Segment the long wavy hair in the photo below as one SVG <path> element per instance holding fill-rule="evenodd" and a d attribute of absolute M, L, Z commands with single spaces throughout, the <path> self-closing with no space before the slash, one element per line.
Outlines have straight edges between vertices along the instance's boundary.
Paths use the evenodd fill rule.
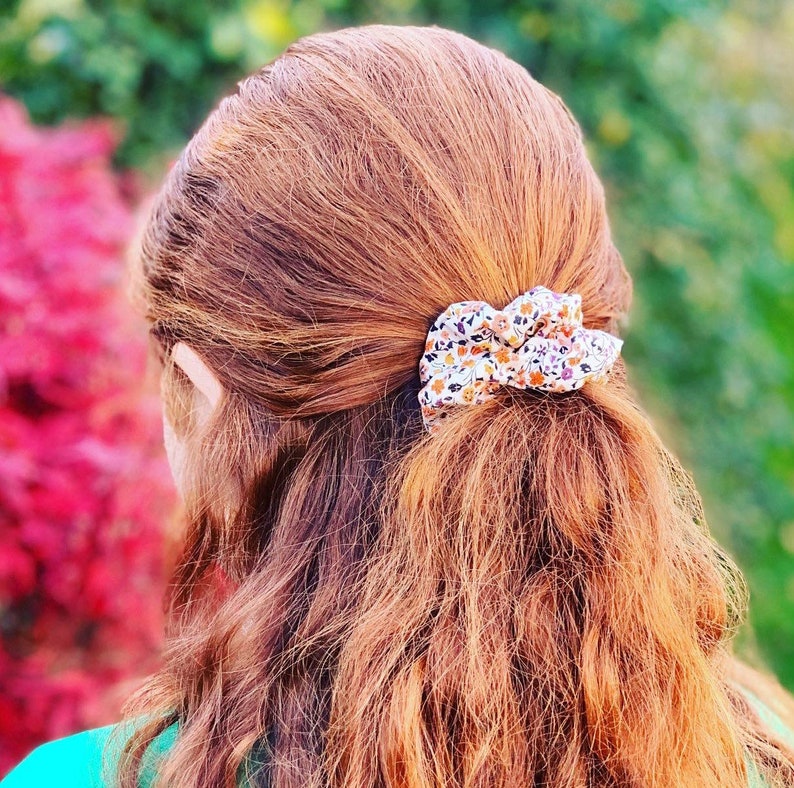
<path fill-rule="evenodd" d="M 459 409 L 432 438 L 423 431 L 418 402 L 418 363 L 431 321 L 452 302 L 478 298 L 500 307 L 535 285 L 582 294 L 585 325 L 618 334 L 631 300 L 631 281 L 611 238 L 602 185 L 588 161 L 579 125 L 561 100 L 503 54 L 440 28 L 371 26 L 303 37 L 219 104 L 173 166 L 141 238 L 141 284 L 153 336 L 164 360 L 163 389 L 172 420 L 191 443 L 184 550 L 171 585 L 169 633 L 164 665 L 130 704 L 129 713 L 146 714 L 122 761 L 122 784 L 131 787 L 148 744 L 176 721 L 179 735 L 159 767 L 160 785 L 231 786 L 246 773 L 251 784 L 287 786 L 501 786 L 711 788 L 747 785 L 749 761 L 774 785 L 794 785 L 794 753 L 759 717 L 740 685 L 764 680 L 733 657 L 731 642 L 746 608 L 746 586 L 731 558 L 711 539 L 692 479 L 660 441 L 627 384 L 621 360 L 607 383 L 561 395 L 506 389 L 484 405 Z M 187 382 L 168 356 L 179 340 L 190 344 L 217 374 L 226 392 L 208 425 L 196 426 Z"/>

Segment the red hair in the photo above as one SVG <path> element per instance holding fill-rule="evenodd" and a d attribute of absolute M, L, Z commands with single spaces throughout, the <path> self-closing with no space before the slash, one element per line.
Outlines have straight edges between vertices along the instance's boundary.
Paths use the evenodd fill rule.
<path fill-rule="evenodd" d="M 746 785 L 748 755 L 778 784 L 794 784 L 794 753 L 757 718 L 740 690 L 730 642 L 744 612 L 746 590 L 739 571 L 709 535 L 692 480 L 662 444 L 628 388 L 620 360 L 607 383 L 560 395 L 505 390 L 489 403 L 459 410 L 432 439 L 421 430 L 417 365 L 431 321 L 452 302 L 481 298 L 499 307 L 535 285 L 582 294 L 585 325 L 617 333 L 631 299 L 631 281 L 610 236 L 602 186 L 586 157 L 581 130 L 561 100 L 505 56 L 446 29 L 374 26 L 303 38 L 225 99 L 186 148 L 156 202 L 141 243 L 143 288 L 153 332 L 166 357 L 176 341 L 188 342 L 217 373 L 227 393 L 206 431 L 192 430 L 178 370 L 166 361 L 164 382 L 169 405 L 194 445 L 186 542 L 173 587 L 170 641 L 164 667 L 143 690 L 134 709 L 165 713 L 142 728 L 129 747 L 123 783 L 132 786 L 139 757 L 152 738 L 175 719 L 180 733 L 162 768 L 162 785 L 179 786 L 232 785 L 252 750 L 262 755 L 262 779 L 278 786 L 671 786 L 711 788 Z M 233 584 L 222 599 L 202 592 L 216 570 Z"/>

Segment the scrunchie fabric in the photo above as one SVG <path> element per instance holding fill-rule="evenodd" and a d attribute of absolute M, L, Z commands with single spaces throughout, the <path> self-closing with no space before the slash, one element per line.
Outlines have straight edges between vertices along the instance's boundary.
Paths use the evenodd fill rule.
<path fill-rule="evenodd" d="M 501 386 L 511 386 L 521 389 L 532 388 L 552 392 L 567 392 L 580 388 L 587 381 L 604 380 L 620 353 L 623 341 L 605 331 L 583 328 L 580 294 L 557 293 L 538 285 L 515 299 L 500 311 L 483 301 L 465 301 L 450 305 L 431 326 L 419 367 L 422 386 L 419 396 L 424 425 L 433 434 L 440 420 L 455 406 L 478 404 L 490 399 Z"/>

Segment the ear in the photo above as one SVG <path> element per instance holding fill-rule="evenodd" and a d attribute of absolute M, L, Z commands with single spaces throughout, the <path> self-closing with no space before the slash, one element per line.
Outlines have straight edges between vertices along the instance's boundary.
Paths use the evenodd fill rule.
<path fill-rule="evenodd" d="M 209 403 L 210 410 L 214 410 L 224 393 L 224 389 L 215 374 L 197 353 L 189 346 L 182 342 L 178 342 L 172 350 L 172 359 L 176 365 L 180 367 L 195 387 Z"/>

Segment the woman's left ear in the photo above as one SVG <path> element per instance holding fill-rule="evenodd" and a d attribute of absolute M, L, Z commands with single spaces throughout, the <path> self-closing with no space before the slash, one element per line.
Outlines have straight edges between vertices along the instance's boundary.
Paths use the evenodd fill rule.
<path fill-rule="evenodd" d="M 205 398 L 210 412 L 215 410 L 224 393 L 224 389 L 216 375 L 194 349 L 183 342 L 178 342 L 172 350 L 172 360 L 186 375 L 200 394 Z"/>

